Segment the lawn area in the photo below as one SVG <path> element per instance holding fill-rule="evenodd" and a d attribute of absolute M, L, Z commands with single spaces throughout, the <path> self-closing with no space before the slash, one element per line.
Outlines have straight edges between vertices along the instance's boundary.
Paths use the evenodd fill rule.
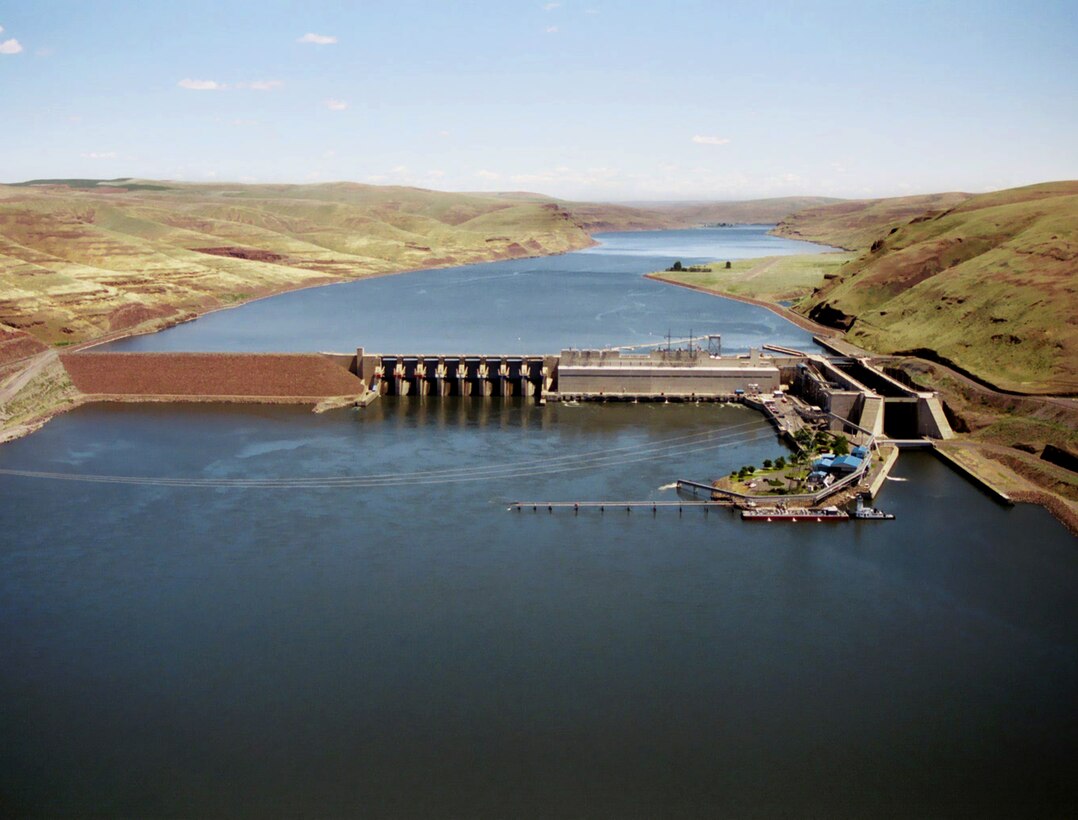
<path fill-rule="evenodd" d="M 811 254 L 766 257 L 731 261 L 728 269 L 724 260 L 705 265 L 688 267 L 681 270 L 669 270 L 651 274 L 654 278 L 693 286 L 713 291 L 767 301 L 795 301 L 809 294 L 845 263 L 856 257 L 854 253 L 837 253 Z"/>

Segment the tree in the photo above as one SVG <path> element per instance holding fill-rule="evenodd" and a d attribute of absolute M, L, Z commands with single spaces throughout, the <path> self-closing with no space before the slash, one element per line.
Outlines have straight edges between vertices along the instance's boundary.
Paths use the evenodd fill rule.
<path fill-rule="evenodd" d="M 728 259 L 725 264 L 725 269 L 731 269 L 732 266 L 730 261 Z"/>
<path fill-rule="evenodd" d="M 671 268 L 672 271 L 682 271 L 683 268 L 682 263 L 679 259 L 678 261 L 675 261 Z"/>
<path fill-rule="evenodd" d="M 833 446 L 833 450 L 836 455 L 847 455 L 850 451 L 848 439 L 843 435 L 838 435 L 834 437 Z"/>
<path fill-rule="evenodd" d="M 785 468 L 786 464 L 785 457 L 781 456 L 775 460 L 774 465 L 775 468 L 780 470 Z"/>
<path fill-rule="evenodd" d="M 770 459 L 764 459 L 762 463 L 763 469 L 767 470 L 771 469 L 773 464 Z"/>

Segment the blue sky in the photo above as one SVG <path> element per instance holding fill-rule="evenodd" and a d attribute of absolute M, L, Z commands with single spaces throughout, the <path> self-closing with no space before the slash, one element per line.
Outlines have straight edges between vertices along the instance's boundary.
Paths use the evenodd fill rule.
<path fill-rule="evenodd" d="M 879 196 L 948 190 L 978 191 L 1078 176 L 1078 2 L 850 2 L 753 4 L 699 0 L 543 2 L 242 2 L 0 0 L 0 182 L 43 177 L 143 177 L 260 182 L 355 181 L 462 190 L 530 190 L 578 199 L 733 199 L 800 194 Z"/>

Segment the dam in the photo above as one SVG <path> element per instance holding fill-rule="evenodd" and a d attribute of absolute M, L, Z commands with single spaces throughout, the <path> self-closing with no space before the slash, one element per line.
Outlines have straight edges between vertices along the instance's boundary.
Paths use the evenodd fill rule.
<path fill-rule="evenodd" d="M 355 374 L 379 395 L 532 397 L 555 400 L 633 399 L 640 400 L 732 399 L 741 394 L 773 391 L 781 386 L 781 371 L 774 361 L 753 351 L 748 357 L 722 357 L 700 348 L 659 350 L 640 355 L 607 349 L 585 350 L 563 350 L 559 356 L 521 355 L 368 354 L 360 347 L 355 355 Z"/>
<path fill-rule="evenodd" d="M 372 353 L 359 346 L 354 354 L 193 353 L 65 352 L 59 358 L 86 401 L 152 401 L 156 400 L 313 403 L 336 398 L 366 404 L 380 396 L 488 398 L 525 398 L 544 405 L 547 401 L 652 402 L 746 401 L 774 418 L 796 412 L 804 421 L 827 419 L 835 431 L 851 424 L 878 438 L 909 439 L 929 438 L 946 439 L 954 436 L 937 395 L 904 386 L 868 360 L 810 354 L 787 348 L 765 353 L 753 347 L 748 354 L 723 356 L 717 335 L 706 344 L 636 353 L 617 349 L 565 349 L 560 354 Z M 779 412 L 776 402 L 788 397 L 796 401 Z"/>

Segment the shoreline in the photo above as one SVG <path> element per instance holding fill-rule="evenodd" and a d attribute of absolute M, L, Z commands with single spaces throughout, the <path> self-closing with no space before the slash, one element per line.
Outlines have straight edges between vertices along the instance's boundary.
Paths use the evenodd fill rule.
<path fill-rule="evenodd" d="M 50 346 L 49 350 L 64 351 L 79 351 L 131 337 L 154 334 L 208 315 L 245 306 L 252 303 L 294 292 L 430 270 L 440 270 L 478 264 L 528 259 L 538 259 L 559 256 L 577 252 L 601 244 L 589 236 L 589 242 L 578 247 L 549 253 L 518 256 L 495 256 L 491 258 L 458 264 L 423 265 L 409 268 L 371 273 L 356 277 L 323 279 L 277 287 L 255 293 L 249 298 L 192 312 L 184 317 L 172 321 L 165 319 L 160 327 L 150 327 L 118 331 L 94 339 L 60 348 Z M 0 363 L 0 367 L 5 367 L 30 357 L 7 363 Z"/>
<path fill-rule="evenodd" d="M 783 319 L 797 325 L 802 329 L 817 335 L 830 338 L 841 335 L 836 329 L 819 324 L 775 303 L 716 290 L 698 285 L 675 281 L 661 277 L 656 272 L 642 274 L 645 278 L 665 284 L 688 289 L 714 296 L 764 308 Z"/>

